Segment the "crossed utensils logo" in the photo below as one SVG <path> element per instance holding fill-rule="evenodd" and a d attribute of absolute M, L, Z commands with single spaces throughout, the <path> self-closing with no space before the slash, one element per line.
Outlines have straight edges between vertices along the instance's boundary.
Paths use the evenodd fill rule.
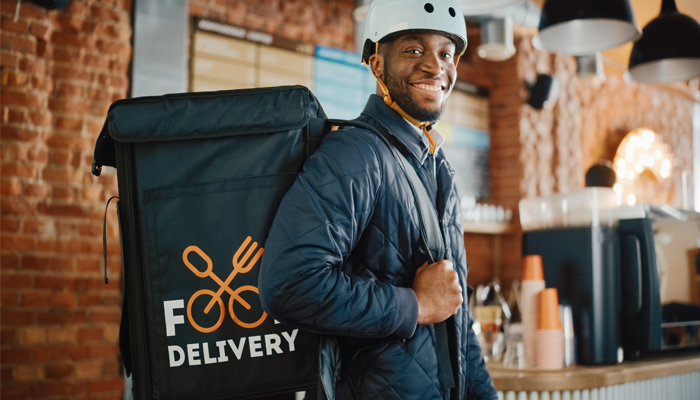
<path fill-rule="evenodd" d="M 225 310 L 223 301 L 221 297 L 224 291 L 230 295 L 228 305 L 229 314 L 235 323 L 241 327 L 250 329 L 261 325 L 268 315 L 264 312 L 257 321 L 250 323 L 244 322 L 237 317 L 234 311 L 234 303 L 238 302 L 247 310 L 251 310 L 252 306 L 239 295 L 243 292 L 248 291 L 259 293 L 257 287 L 250 285 L 243 285 L 234 290 L 229 286 L 238 273 L 244 274 L 249 272 L 261 257 L 264 251 L 262 247 L 253 255 L 258 246 L 258 242 L 253 242 L 243 256 L 243 253 L 250 243 L 252 239 L 249 235 L 236 252 L 232 260 L 233 269 L 224 282 L 213 272 L 213 264 L 210 257 L 198 247 L 193 245 L 186 248 L 182 256 L 184 264 L 199 278 L 204 278 L 208 277 L 215 281 L 220 287 L 216 292 L 206 289 L 197 290 L 190 298 L 187 305 L 187 316 L 192 326 L 197 330 L 203 333 L 209 333 L 219 329 L 225 317 Z M 210 296 L 211 298 L 204 310 L 207 315 L 217 303 L 220 309 L 220 316 L 217 322 L 211 327 L 203 327 L 196 323 L 192 314 L 192 308 L 195 301 L 199 296 Z M 187 258 L 193 251 L 206 262 L 207 267 L 205 271 L 199 271 Z"/>

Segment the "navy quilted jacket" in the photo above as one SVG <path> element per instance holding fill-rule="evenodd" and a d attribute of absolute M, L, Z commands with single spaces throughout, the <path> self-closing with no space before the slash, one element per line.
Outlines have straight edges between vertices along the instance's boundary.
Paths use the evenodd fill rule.
<path fill-rule="evenodd" d="M 269 234 L 259 276 L 259 288 L 263 308 L 278 320 L 323 334 L 321 358 L 321 377 L 327 397 L 341 399 L 497 399 L 496 393 L 468 318 L 468 300 L 447 322 L 452 361 L 457 387 L 449 391 L 440 389 L 433 325 L 417 325 L 417 299 L 411 287 L 416 271 L 428 258 L 421 241 L 417 215 L 408 182 L 387 147 L 375 133 L 362 128 L 348 127 L 328 134 L 319 148 L 306 162 L 303 170 L 283 200 Z M 397 113 L 385 105 L 380 97 L 372 94 L 359 120 L 392 133 L 396 146 L 412 164 L 436 205 L 446 243 L 447 257 L 453 262 L 463 288 L 467 294 L 467 268 L 458 195 L 454 183 L 454 173 L 441 151 L 433 158 L 424 139 Z"/>

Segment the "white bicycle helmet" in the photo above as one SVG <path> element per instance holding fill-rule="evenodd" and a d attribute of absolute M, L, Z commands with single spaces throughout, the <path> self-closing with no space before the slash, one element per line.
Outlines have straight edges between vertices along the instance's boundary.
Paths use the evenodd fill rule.
<path fill-rule="evenodd" d="M 365 24 L 364 41 L 362 56 L 362 61 L 368 65 L 369 58 L 376 50 L 376 42 L 390 40 L 402 34 L 413 32 L 433 32 L 443 34 L 455 41 L 456 51 L 455 64 L 467 48 L 466 26 L 464 18 L 459 6 L 455 0 L 373 0 L 369 7 Z"/>

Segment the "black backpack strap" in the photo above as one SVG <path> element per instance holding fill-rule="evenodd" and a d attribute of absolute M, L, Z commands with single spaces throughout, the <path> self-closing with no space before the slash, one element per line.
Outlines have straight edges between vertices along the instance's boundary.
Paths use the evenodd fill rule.
<path fill-rule="evenodd" d="M 419 217 L 419 221 L 421 236 L 428 252 L 430 263 L 435 263 L 445 258 L 445 247 L 443 235 L 438 221 L 437 212 L 422 182 L 413 167 L 403 155 L 388 139 L 385 135 L 391 135 L 390 131 L 385 134 L 376 128 L 368 124 L 355 120 L 350 121 L 340 120 L 328 120 L 332 125 L 341 126 L 357 126 L 371 131 L 378 135 L 388 147 L 407 179 L 412 192 Z"/>
<path fill-rule="evenodd" d="M 390 150 L 408 181 L 413 195 L 419 217 L 421 235 L 429 256 L 431 264 L 443 260 L 446 252 L 444 240 L 437 216 L 437 212 L 422 182 L 413 167 L 403 155 L 388 139 L 385 135 L 391 135 L 391 132 L 384 133 L 369 124 L 356 120 L 349 121 L 343 120 L 328 120 L 334 126 L 357 126 L 373 132 L 381 138 Z M 451 364 L 446 322 L 434 323 L 436 339 L 436 349 L 438 364 L 438 376 L 443 390 L 451 389 L 456 387 Z"/>

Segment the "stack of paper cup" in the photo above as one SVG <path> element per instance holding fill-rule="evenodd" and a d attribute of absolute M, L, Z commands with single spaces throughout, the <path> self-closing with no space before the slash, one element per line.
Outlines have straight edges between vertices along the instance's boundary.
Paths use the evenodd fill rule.
<path fill-rule="evenodd" d="M 564 341 L 563 332 L 558 309 L 558 295 L 556 289 L 552 288 L 540 291 L 539 298 L 539 304 L 538 323 L 536 335 L 536 363 L 537 367 L 549 369 L 559 369 L 563 367 L 564 349 Z"/>
<path fill-rule="evenodd" d="M 543 272 L 542 259 L 540 255 L 529 255 L 524 258 L 523 280 L 521 287 L 521 298 L 519 303 L 523 328 L 522 334 L 525 360 L 526 366 L 532 366 L 536 365 L 536 336 L 537 324 L 538 302 L 538 294 L 545 288 L 545 284 Z"/>

